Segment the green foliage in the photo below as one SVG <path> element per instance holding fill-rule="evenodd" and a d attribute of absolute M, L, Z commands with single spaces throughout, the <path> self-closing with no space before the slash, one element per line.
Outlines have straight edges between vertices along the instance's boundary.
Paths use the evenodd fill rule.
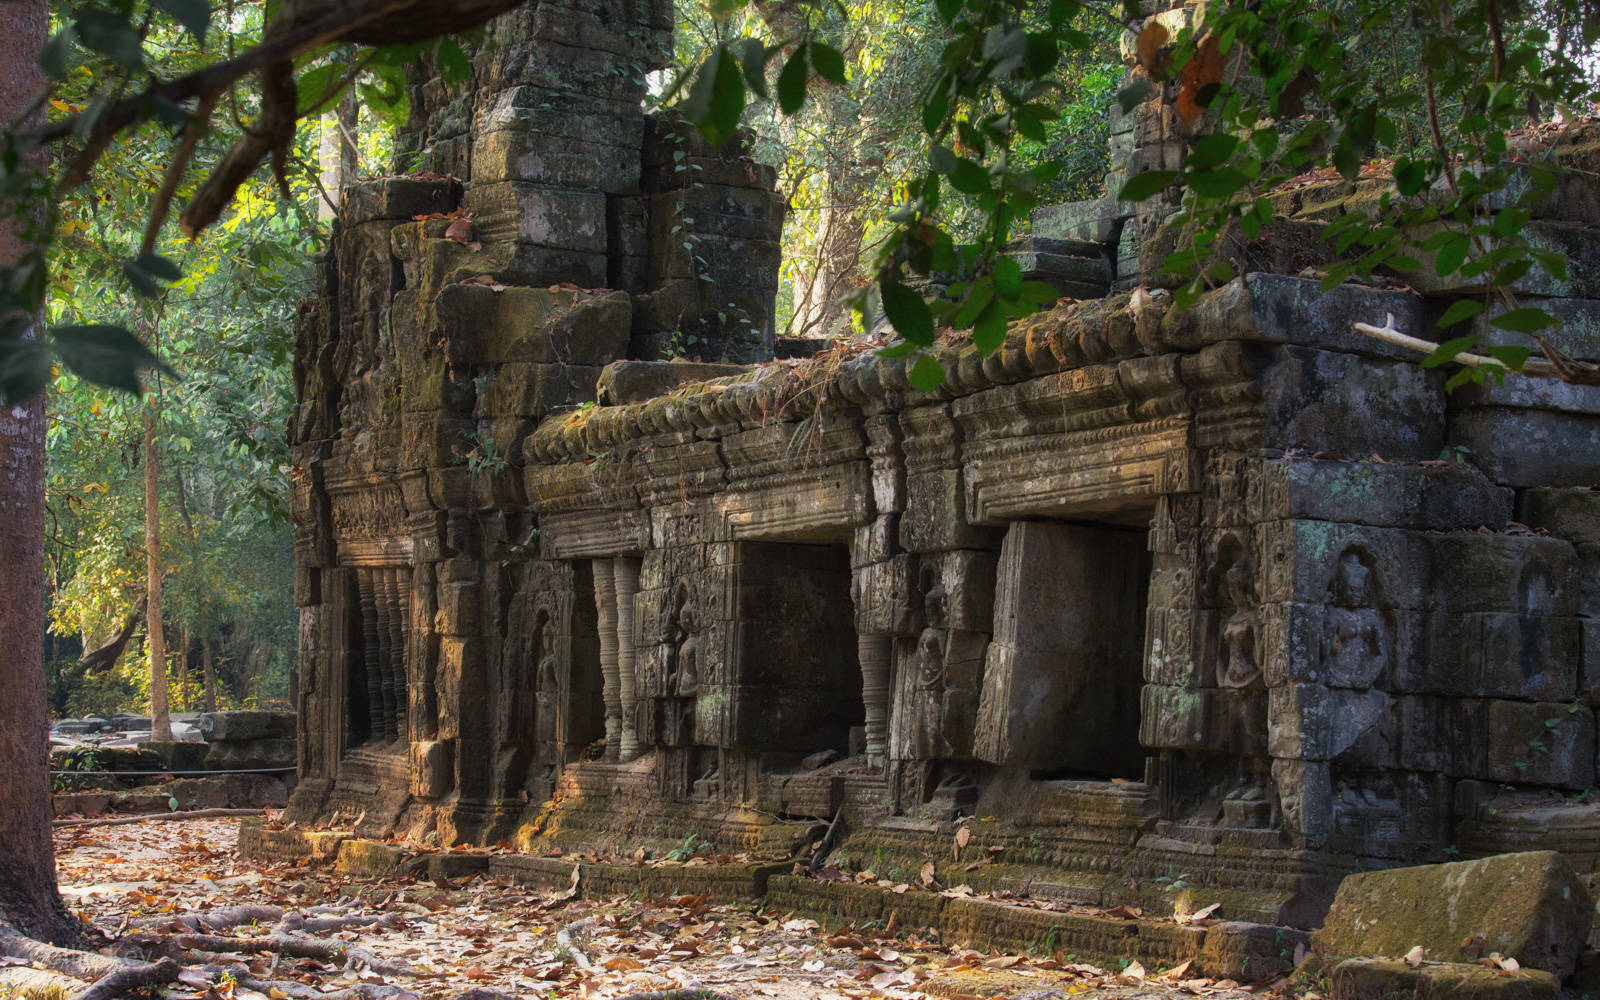
<path fill-rule="evenodd" d="M 81 790 L 95 785 L 95 778 L 87 774 L 75 774 L 71 772 L 92 772 L 104 770 L 107 765 L 107 757 L 97 749 L 89 746 L 80 746 L 69 749 L 53 759 L 54 770 L 66 772 L 52 776 L 52 791 L 56 792 Z"/>
<path fill-rule="evenodd" d="M 1579 0 L 1549 0 L 1533 8 L 1481 0 L 1445 5 L 1426 0 L 1397 4 L 1366 0 L 1229 0 L 1201 8 L 1197 23 L 1181 31 L 1147 70 L 1176 84 L 1179 114 L 1198 121 L 1197 139 L 1178 168 L 1135 176 L 1118 196 L 1141 202 L 1171 192 L 1182 200 L 1174 222 L 1192 237 L 1165 265 L 1186 280 L 1177 297 L 1181 306 L 1234 274 L 1217 238 L 1233 224 L 1253 239 L 1275 215 L 1268 192 L 1290 178 L 1327 166 L 1352 183 L 1375 158 L 1383 158 L 1389 191 L 1328 227 L 1332 258 L 1325 286 L 1381 271 L 1404 274 L 1423 267 L 1505 290 L 1536 268 L 1564 280 L 1566 261 L 1560 254 L 1533 246 L 1522 234 L 1532 205 L 1551 191 L 1555 177 L 1547 164 L 1511 153 L 1509 135 L 1539 109 L 1582 108 L 1592 84 L 1579 54 L 1600 37 L 1600 14 Z M 901 339 L 897 354 L 919 356 L 931 341 L 928 323 L 973 329 L 985 352 L 997 348 L 1004 322 L 1040 308 L 994 267 L 1009 236 L 1061 176 L 1061 162 L 1040 157 L 1067 122 L 1110 94 L 1118 71 L 1102 54 L 1107 26 L 1141 23 L 1132 5 L 1010 0 L 936 0 L 931 13 L 938 52 L 923 68 L 917 106 L 922 164 L 899 175 L 898 205 L 876 243 L 875 280 L 853 293 L 853 306 L 865 319 L 880 308 Z M 840 74 L 817 63 L 818 33 L 845 31 L 844 18 L 826 3 L 797 3 L 786 22 L 764 24 L 770 44 L 732 36 L 741 2 L 718 3 L 712 29 L 702 33 L 688 113 L 710 137 L 722 137 L 747 100 L 723 65 L 742 59 L 742 80 L 764 98 L 769 67 L 785 56 L 777 76 L 778 109 L 800 116 L 834 87 Z M 907 277 L 942 273 L 971 274 L 954 300 L 916 308 L 906 301 Z M 1551 319 L 1538 309 L 1516 308 L 1500 327 L 1534 335 Z M 1141 78 L 1116 94 L 1127 111 L 1155 91 Z M 872 29 L 882 10 L 871 3 L 847 15 Z M 1509 370 L 1527 357 L 1520 349 L 1493 355 Z M 917 385 L 936 385 L 926 366 L 912 364 Z M 1466 368 L 1455 379 L 1483 379 L 1486 371 Z M 1445 317 L 1455 323 L 1470 316 L 1464 306 Z"/>

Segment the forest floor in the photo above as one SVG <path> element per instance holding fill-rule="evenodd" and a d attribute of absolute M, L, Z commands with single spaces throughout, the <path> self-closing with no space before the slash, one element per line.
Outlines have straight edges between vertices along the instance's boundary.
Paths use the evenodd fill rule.
<path fill-rule="evenodd" d="M 1263 994 L 1228 982 L 1186 979 L 1183 970 L 1149 970 L 1119 962 L 1105 968 L 1020 955 L 991 955 L 935 944 L 906 927 L 893 936 L 853 931 L 828 935 L 812 920 L 746 907 L 708 905 L 703 898 L 567 900 L 481 875 L 445 882 L 355 878 L 325 869 L 244 862 L 234 852 L 237 820 L 221 819 L 62 828 L 56 834 L 62 892 L 72 910 L 109 939 L 165 935 L 187 949 L 183 974 L 163 991 L 168 1000 L 370 1000 L 453 997 L 475 989 L 504 995 L 607 1000 L 645 992 L 701 988 L 746 1000 L 833 1000 L 837 998 L 1001 998 L 1027 1000 L 1079 997 L 1243 1000 Z M 218 938 L 255 938 L 260 948 Z M 206 914 L 218 914 L 217 927 L 204 926 Z M 308 938 L 322 947 L 297 947 Z"/>

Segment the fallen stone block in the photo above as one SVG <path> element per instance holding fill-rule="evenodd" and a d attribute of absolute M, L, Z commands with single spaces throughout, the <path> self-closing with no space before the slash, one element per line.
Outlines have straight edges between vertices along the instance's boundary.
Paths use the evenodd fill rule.
<path fill-rule="evenodd" d="M 1475 964 L 1450 963 L 1426 965 L 1416 968 L 1404 961 L 1388 959 L 1351 959 L 1340 963 L 1331 974 L 1331 1000 L 1398 1000 L 1413 997 L 1423 1000 L 1555 1000 L 1560 983 L 1551 972 L 1533 969 L 1506 970 Z"/>
<path fill-rule="evenodd" d="M 1544 970 L 1563 980 L 1572 973 L 1588 935 L 1594 911 L 1593 898 L 1565 858 L 1554 851 L 1505 854 L 1477 860 L 1355 874 L 1344 878 L 1323 928 L 1312 936 L 1313 949 L 1325 956 L 1403 956 L 1419 945 L 1426 961 L 1467 962 L 1498 952 L 1527 968 Z"/>

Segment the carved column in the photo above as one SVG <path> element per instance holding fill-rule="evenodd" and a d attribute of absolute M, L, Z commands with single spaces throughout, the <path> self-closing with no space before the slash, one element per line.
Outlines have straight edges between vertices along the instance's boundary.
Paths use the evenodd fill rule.
<path fill-rule="evenodd" d="M 389 572 L 385 567 L 369 571 L 375 609 L 375 626 L 377 645 L 376 669 L 380 679 L 381 704 L 377 736 L 386 741 L 396 737 L 397 693 L 395 689 L 392 608 L 389 589 Z"/>
<path fill-rule="evenodd" d="M 887 635 L 860 635 L 858 639 L 858 659 L 862 676 L 862 695 L 865 712 L 866 758 L 869 766 L 876 766 L 884 760 L 887 746 L 889 694 L 893 638 Z"/>
<path fill-rule="evenodd" d="M 381 739 L 382 721 L 382 679 L 380 666 L 376 600 L 372 570 L 364 568 L 357 570 L 357 580 L 361 633 L 363 646 L 362 655 L 365 674 L 369 736 L 374 739 Z"/>
<path fill-rule="evenodd" d="M 398 566 L 382 571 L 385 587 L 384 596 L 388 611 L 389 675 L 394 693 L 393 727 L 395 735 L 403 742 L 407 739 L 409 727 L 409 694 L 406 671 L 406 650 L 407 600 L 406 571 Z"/>
<path fill-rule="evenodd" d="M 636 598 L 638 592 L 641 561 L 633 558 L 619 558 L 614 561 L 614 579 L 617 621 L 616 627 L 618 690 L 621 717 L 619 755 L 622 761 L 635 759 L 642 751 L 638 738 L 635 622 Z"/>
<path fill-rule="evenodd" d="M 613 559 L 596 559 L 592 561 L 600 647 L 600 658 L 603 681 L 602 694 L 605 712 L 606 755 L 608 759 L 616 759 L 621 739 L 621 708 L 617 626 L 618 616 L 617 598 Z"/>

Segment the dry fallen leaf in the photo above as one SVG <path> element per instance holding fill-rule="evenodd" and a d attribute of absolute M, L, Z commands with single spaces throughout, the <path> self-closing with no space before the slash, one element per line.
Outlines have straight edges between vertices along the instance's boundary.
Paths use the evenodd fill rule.
<path fill-rule="evenodd" d="M 1411 948 L 1403 958 L 1411 967 L 1415 968 L 1420 967 L 1423 961 L 1424 949 L 1420 944 Z"/>

